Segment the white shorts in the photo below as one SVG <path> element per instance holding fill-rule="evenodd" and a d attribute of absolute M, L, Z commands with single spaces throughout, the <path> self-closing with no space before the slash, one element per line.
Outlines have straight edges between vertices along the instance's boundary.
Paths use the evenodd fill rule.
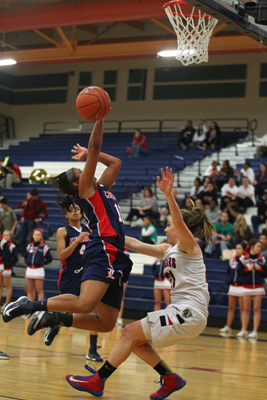
<path fill-rule="evenodd" d="M 4 271 L 4 264 L 0 264 L 0 273 Z"/>
<path fill-rule="evenodd" d="M 243 296 L 248 296 L 263 295 L 263 297 L 266 293 L 264 287 L 252 288 L 244 288 L 243 286 L 242 290 Z"/>
<path fill-rule="evenodd" d="M 11 277 L 12 271 L 12 269 L 4 269 L 3 273 L 2 271 L 2 276 L 5 277 Z"/>
<path fill-rule="evenodd" d="M 44 279 L 45 275 L 44 267 L 36 268 L 31 268 L 27 267 L 26 270 L 25 278 L 28 279 Z"/>
<path fill-rule="evenodd" d="M 154 287 L 155 289 L 159 289 L 163 290 L 166 289 L 171 290 L 171 285 L 170 281 L 166 279 L 162 280 L 157 280 L 155 279 L 154 283 Z"/>
<path fill-rule="evenodd" d="M 206 327 L 207 319 L 203 314 L 187 305 L 182 305 L 170 304 L 166 309 L 148 313 L 146 317 L 141 320 L 142 329 L 149 343 L 153 345 L 153 347 L 162 347 L 172 345 L 184 340 L 192 339 L 200 335 Z"/>
<path fill-rule="evenodd" d="M 242 297 L 243 295 L 243 286 L 235 286 L 231 285 L 229 286 L 228 295 L 238 297 Z"/>

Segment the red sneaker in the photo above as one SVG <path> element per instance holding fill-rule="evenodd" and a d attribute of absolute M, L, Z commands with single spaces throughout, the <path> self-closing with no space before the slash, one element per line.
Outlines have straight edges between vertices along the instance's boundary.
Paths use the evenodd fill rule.
<path fill-rule="evenodd" d="M 100 378 L 97 371 L 96 371 L 85 365 L 86 369 L 93 373 L 93 374 L 89 376 L 67 375 L 66 378 L 67 382 L 74 388 L 80 391 L 85 391 L 91 394 L 96 397 L 102 397 L 104 392 L 104 383 Z"/>
<path fill-rule="evenodd" d="M 160 382 L 162 385 L 158 391 L 150 395 L 150 398 L 159 400 L 163 399 L 167 397 L 172 393 L 181 389 L 186 385 L 186 381 L 183 378 L 176 374 L 171 374 L 173 375 L 163 375 L 160 380 Z"/>

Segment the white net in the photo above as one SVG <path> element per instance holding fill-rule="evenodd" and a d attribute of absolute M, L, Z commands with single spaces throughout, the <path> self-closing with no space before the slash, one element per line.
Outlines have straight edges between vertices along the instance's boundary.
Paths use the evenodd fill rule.
<path fill-rule="evenodd" d="M 193 7 L 192 8 L 191 15 L 184 15 L 181 5 L 177 2 L 173 2 L 165 7 L 165 11 L 177 35 L 178 48 L 177 50 L 176 59 L 186 66 L 193 63 L 199 64 L 199 63 L 208 61 L 208 46 L 211 35 L 218 21 L 218 20 Z"/>

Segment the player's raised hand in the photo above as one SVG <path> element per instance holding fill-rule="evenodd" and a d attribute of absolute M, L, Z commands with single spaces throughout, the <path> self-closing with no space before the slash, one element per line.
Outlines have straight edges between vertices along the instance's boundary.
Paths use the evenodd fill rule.
<path fill-rule="evenodd" d="M 167 166 L 165 173 L 163 168 L 161 168 L 161 179 L 158 175 L 157 179 L 158 185 L 160 190 L 165 194 L 170 194 L 172 189 L 174 180 L 174 176 L 172 172 L 172 169 L 169 169 Z"/>
<path fill-rule="evenodd" d="M 87 148 L 80 146 L 77 142 L 77 145 L 74 145 L 72 149 L 71 150 L 72 153 L 75 153 L 75 155 L 71 158 L 79 161 L 81 161 L 86 158 L 87 158 L 88 151 Z"/>

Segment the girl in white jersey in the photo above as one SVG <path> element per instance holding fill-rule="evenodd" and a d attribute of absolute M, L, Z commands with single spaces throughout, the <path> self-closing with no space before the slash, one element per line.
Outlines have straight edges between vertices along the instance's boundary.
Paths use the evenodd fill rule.
<path fill-rule="evenodd" d="M 166 173 L 161 168 L 161 178 L 157 178 L 160 190 L 165 194 L 171 211 L 171 216 L 165 230 L 167 237 L 168 243 L 156 245 L 145 244 L 131 237 L 126 237 L 126 246 L 131 250 L 147 255 L 164 259 L 164 274 L 172 283 L 171 303 L 166 309 L 148 313 L 147 317 L 128 325 L 124 329 L 120 340 L 111 353 L 105 363 L 97 372 L 85 367 L 94 373 L 89 376 L 83 376 L 67 375 L 66 379 L 71 386 L 80 391 L 86 391 L 97 397 L 102 397 L 105 381 L 129 356 L 133 352 L 158 372 L 161 376 L 162 385 L 159 390 L 151 395 L 150 399 L 162 399 L 185 386 L 186 381 L 170 369 L 160 357 L 153 347 L 160 347 L 175 344 L 182 340 L 191 339 L 200 335 L 206 326 L 208 311 L 209 295 L 202 253 L 193 236 L 204 234 L 206 242 L 212 239 L 213 231 L 213 225 L 207 217 L 203 209 L 196 207 L 192 204 L 192 210 L 180 210 L 171 192 L 174 180 L 174 176 L 171 169 L 166 168 Z"/>

